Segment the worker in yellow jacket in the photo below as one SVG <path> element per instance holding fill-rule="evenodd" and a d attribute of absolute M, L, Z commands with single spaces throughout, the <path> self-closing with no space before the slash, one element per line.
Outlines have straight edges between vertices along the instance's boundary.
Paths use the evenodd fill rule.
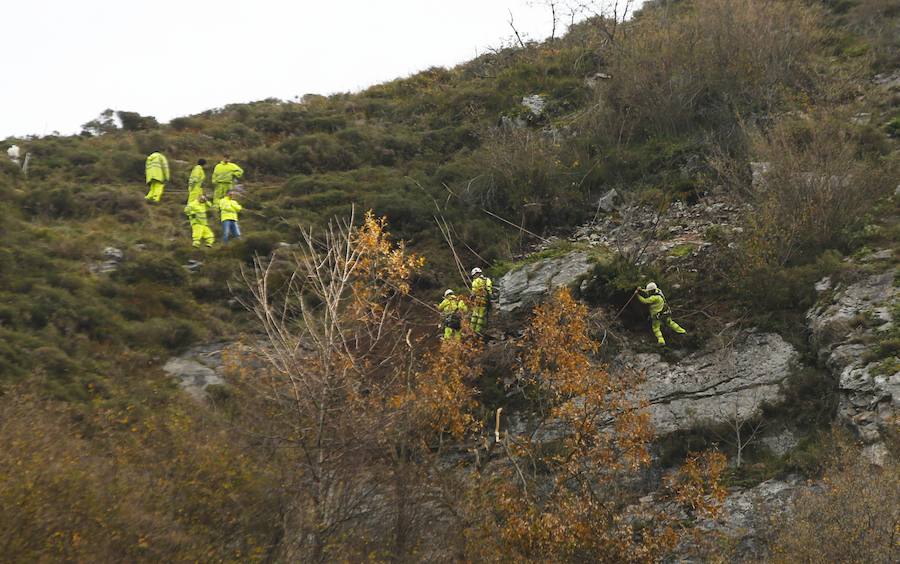
<path fill-rule="evenodd" d="M 188 202 L 184 209 L 184 211 L 190 222 L 192 230 L 192 244 L 195 249 L 201 247 L 201 242 L 205 244 L 207 248 L 212 247 L 214 240 L 214 234 L 208 225 L 207 214 L 211 207 L 205 195 L 201 193 L 198 197 Z"/>
<path fill-rule="evenodd" d="M 460 297 L 456 296 L 452 289 L 447 289 L 444 294 L 444 300 L 438 305 L 438 309 L 443 315 L 442 325 L 443 331 L 442 340 L 446 341 L 452 339 L 459 340 L 462 320 L 462 314 L 467 311 L 467 306 Z"/>
<path fill-rule="evenodd" d="M 213 205 L 217 206 L 220 200 L 234 185 L 234 181 L 241 178 L 244 172 L 242 168 L 230 161 L 230 154 L 225 154 L 223 158 L 214 168 L 212 175 L 212 181 L 214 185 Z"/>
<path fill-rule="evenodd" d="M 473 330 L 477 335 L 482 336 L 485 328 L 493 297 L 493 283 L 491 279 L 485 276 L 480 268 L 476 267 L 471 270 L 471 275 L 473 279 L 471 287 L 471 293 L 473 301 L 473 307 L 470 322 Z"/>
<path fill-rule="evenodd" d="M 220 213 L 220 217 L 223 227 L 223 243 L 227 243 L 230 238 L 240 238 L 241 234 L 238 222 L 238 215 L 242 208 L 240 204 L 232 198 L 232 193 L 229 189 L 219 201 L 218 206 Z"/>
<path fill-rule="evenodd" d="M 190 174 L 188 182 L 188 189 L 187 204 L 196 199 L 203 194 L 203 183 L 207 177 L 204 168 L 207 161 L 201 157 L 193 168 Z"/>
<path fill-rule="evenodd" d="M 649 306 L 651 329 L 657 339 L 659 345 L 665 345 L 666 342 L 661 331 L 661 318 L 664 317 L 669 328 L 679 334 L 684 334 L 687 332 L 673 320 L 671 316 L 671 311 L 662 292 L 654 282 L 649 282 L 645 288 L 637 288 L 636 293 L 641 293 L 648 294 L 647 298 L 641 295 L 637 296 L 640 301 Z"/>
<path fill-rule="evenodd" d="M 149 190 L 145 198 L 149 202 L 158 203 L 163 194 L 165 183 L 169 181 L 170 175 L 170 171 L 168 162 L 165 156 L 159 151 L 155 151 L 147 157 L 145 164 L 145 177 Z"/>

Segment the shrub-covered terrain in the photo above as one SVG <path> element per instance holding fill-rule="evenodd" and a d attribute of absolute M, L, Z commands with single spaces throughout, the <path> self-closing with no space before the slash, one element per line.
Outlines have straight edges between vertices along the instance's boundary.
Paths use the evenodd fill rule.
<path fill-rule="evenodd" d="M 302 231 L 368 208 L 388 218 L 391 232 L 426 262 L 410 281 L 413 295 L 431 303 L 445 286 L 460 286 L 448 238 L 463 264 L 501 270 L 527 253 L 539 236 L 566 235 L 595 214 L 598 198 L 613 187 L 631 201 L 665 207 L 718 188 L 750 205 L 739 239 L 694 272 L 670 273 L 617 258 L 604 265 L 602 297 L 615 303 L 644 276 L 683 287 L 687 305 L 730 320 L 749 314 L 751 321 L 803 341 L 802 316 L 815 300 L 814 283 L 825 275 L 853 278 L 843 257 L 898 245 L 898 157 L 900 10 L 888 0 L 832 1 L 687 0 L 649 3 L 626 23 L 595 17 L 576 24 L 560 39 L 498 49 L 452 69 L 434 68 L 354 93 L 234 104 L 160 124 L 151 116 L 109 110 L 85 124 L 81 135 L 10 139 L 32 155 L 27 178 L 11 162 L 0 162 L 0 429 L 0 505 L 20 508 L 0 516 L 0 551 L 15 560 L 238 560 L 283 558 L 287 514 L 277 445 L 242 433 L 240 408 L 225 391 L 210 410 L 197 410 L 160 369 L 167 358 L 199 342 L 229 338 L 257 329 L 243 306 L 250 293 L 242 275 L 277 248 L 302 243 Z M 245 170 L 241 240 L 201 253 L 190 248 L 190 228 L 182 212 L 189 169 L 201 156 L 213 164 L 227 151 Z M 144 157 L 156 149 L 167 154 L 174 175 L 160 206 L 144 203 Z M 519 558 L 579 558 L 585 555 L 530 531 L 514 530 Z M 454 539 L 446 553 L 464 559 L 479 545 L 501 554 L 515 544 L 489 538 L 480 522 Z M 415 551 L 397 555 L 376 537 L 358 545 L 374 559 L 416 559 Z M 896 330 L 871 349 L 888 366 L 896 366 Z M 108 246 L 123 252 L 114 272 L 101 272 Z M 751 162 L 767 162 L 765 186 L 755 182 Z M 785 554 L 798 554 L 790 539 L 777 539 Z M 359 558 L 359 553 L 324 551 L 320 556 Z M 817 511 L 821 500 L 809 499 L 802 510 Z M 289 270 L 276 262 L 273 280 Z M 523 527 L 541 527 L 536 513 Z M 712 330 L 700 320 L 695 333 Z"/>

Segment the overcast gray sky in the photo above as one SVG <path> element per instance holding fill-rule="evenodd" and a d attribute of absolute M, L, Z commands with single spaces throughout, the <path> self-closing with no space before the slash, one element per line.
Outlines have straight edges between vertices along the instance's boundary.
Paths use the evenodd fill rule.
<path fill-rule="evenodd" d="M 508 21 L 511 9 L 517 29 L 536 40 L 549 36 L 552 18 L 543 2 L 531 0 L 259 0 L 161 0 L 138 2 L 131 0 L 24 0 L 2 4 L 5 84 L 0 89 L 0 136 L 79 132 L 81 125 L 107 108 L 150 114 L 162 121 L 235 102 L 245 102 L 272 97 L 291 99 L 301 94 L 352 91 L 434 66 L 454 66 L 507 41 L 512 34 Z"/>

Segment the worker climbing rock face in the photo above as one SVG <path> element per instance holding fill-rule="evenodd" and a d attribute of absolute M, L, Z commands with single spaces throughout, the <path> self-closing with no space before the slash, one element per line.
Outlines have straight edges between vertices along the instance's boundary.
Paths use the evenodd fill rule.
<path fill-rule="evenodd" d="M 145 177 L 149 190 L 145 198 L 149 202 L 158 203 L 162 197 L 166 182 L 168 182 L 170 177 L 170 171 L 168 162 L 165 156 L 159 151 L 155 151 L 147 157 L 145 165 Z"/>
<path fill-rule="evenodd" d="M 231 190 L 228 190 L 218 202 L 218 208 L 220 212 L 220 217 L 223 227 L 223 243 L 227 243 L 230 238 L 240 238 L 241 234 L 238 222 L 238 214 L 243 209 L 241 205 L 233 199 Z"/>
<path fill-rule="evenodd" d="M 211 205 L 202 193 L 198 197 L 188 202 L 184 209 L 184 211 L 188 218 L 192 229 L 192 244 L 194 248 L 199 248 L 202 242 L 208 248 L 212 246 L 214 241 L 214 235 L 212 231 L 208 226 L 207 213 L 211 207 Z"/>
<path fill-rule="evenodd" d="M 212 175 L 212 182 L 214 185 L 213 206 L 217 206 L 226 193 L 233 188 L 235 180 L 242 178 L 244 170 L 236 164 L 230 161 L 230 155 L 225 154 L 222 159 L 214 168 Z"/>
<path fill-rule="evenodd" d="M 203 183 L 207 177 L 203 167 L 206 165 L 206 160 L 201 158 L 193 168 L 190 174 L 188 182 L 188 189 L 187 204 L 189 204 L 200 196 L 203 192 Z"/>
<path fill-rule="evenodd" d="M 462 321 L 462 314 L 467 311 L 467 307 L 463 301 L 456 295 L 452 289 L 447 289 L 444 293 L 444 299 L 438 306 L 438 310 L 443 314 L 442 325 L 443 331 L 442 340 L 459 340 Z"/>
<path fill-rule="evenodd" d="M 473 307 L 470 322 L 474 331 L 477 335 L 482 336 L 487 324 L 487 318 L 490 312 L 491 304 L 493 297 L 493 283 L 491 279 L 483 275 L 482 270 L 476 266 L 471 272 L 473 279 L 471 289 L 471 293 L 473 300 Z"/>
<path fill-rule="evenodd" d="M 638 299 L 643 303 L 649 305 L 651 329 L 657 340 L 658 344 L 665 345 L 666 343 L 661 330 L 661 317 L 664 317 L 668 326 L 676 333 L 685 335 L 686 331 L 675 322 L 671 316 L 671 311 L 662 292 L 654 282 L 649 282 L 645 288 L 637 288 L 636 293 L 644 293 L 648 296 L 638 295 Z"/>

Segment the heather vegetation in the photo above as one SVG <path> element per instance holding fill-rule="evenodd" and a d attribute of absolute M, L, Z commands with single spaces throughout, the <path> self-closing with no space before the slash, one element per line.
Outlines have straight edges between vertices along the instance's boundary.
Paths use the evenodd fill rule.
<path fill-rule="evenodd" d="M 27 178 L 8 161 L 0 164 L 0 505 L 14 509 L 0 515 L 0 553 L 10 560 L 185 561 L 463 560 L 648 561 L 663 559 L 693 534 L 692 524 L 662 513 L 630 514 L 650 464 L 654 433 L 630 393 L 639 381 L 614 381 L 591 360 L 597 351 L 583 305 L 561 291 L 524 322 L 521 345 L 499 363 L 519 394 L 502 387 L 496 364 L 480 364 L 485 350 L 467 340 L 438 350 L 425 302 L 459 280 L 448 238 L 463 263 L 502 271 L 532 248 L 538 236 L 566 235 L 595 213 L 597 197 L 614 187 L 630 200 L 664 208 L 718 188 L 748 204 L 739 238 L 692 271 L 669 272 L 622 257 L 604 257 L 594 298 L 619 307 L 642 276 L 684 288 L 684 305 L 705 313 L 692 320 L 693 345 L 738 318 L 806 340 L 798 324 L 815 299 L 813 284 L 824 276 L 853 279 L 843 257 L 897 244 L 898 93 L 870 86 L 874 73 L 896 72 L 900 56 L 899 10 L 889 0 L 833 1 L 686 0 L 650 3 L 627 22 L 595 16 L 575 24 L 559 39 L 505 46 L 451 69 L 434 68 L 354 93 L 234 104 L 163 123 L 135 112 L 105 110 L 78 135 L 13 140 L 33 155 Z M 816 459 L 791 465 L 815 478 L 825 470 L 827 489 L 800 500 L 801 515 L 835 515 L 827 543 L 815 543 L 816 532 L 796 525 L 771 538 L 777 559 L 877 560 L 895 542 L 897 515 L 875 501 L 896 495 L 896 463 L 873 475 L 848 457 L 827 461 Z M 188 172 L 198 156 L 214 162 L 226 150 L 246 170 L 242 240 L 196 255 L 182 211 Z M 226 358 L 230 381 L 200 410 L 160 369 L 165 359 L 198 342 L 250 335 Z M 666 498 L 693 518 L 716 514 L 728 475 L 722 453 L 679 453 L 681 468 L 664 479 Z M 551 436 L 560 420 L 573 432 L 549 442 L 500 440 L 496 408 L 518 402 L 538 408 Z M 158 208 L 143 202 L 144 157 L 156 149 L 168 154 L 174 178 Z M 895 328 L 868 352 L 890 368 L 898 349 Z M 832 540 L 855 534 L 868 511 L 877 535 L 859 539 L 852 554 Z M 124 250 L 123 262 L 112 274 L 98 272 L 106 246 Z M 768 163 L 764 182 L 754 177 L 751 161 Z M 538 112 L 521 103 L 535 94 L 544 102 Z M 198 256 L 204 265 L 194 273 L 183 266 Z M 837 526 L 848 515 L 860 515 L 854 526 Z"/>

